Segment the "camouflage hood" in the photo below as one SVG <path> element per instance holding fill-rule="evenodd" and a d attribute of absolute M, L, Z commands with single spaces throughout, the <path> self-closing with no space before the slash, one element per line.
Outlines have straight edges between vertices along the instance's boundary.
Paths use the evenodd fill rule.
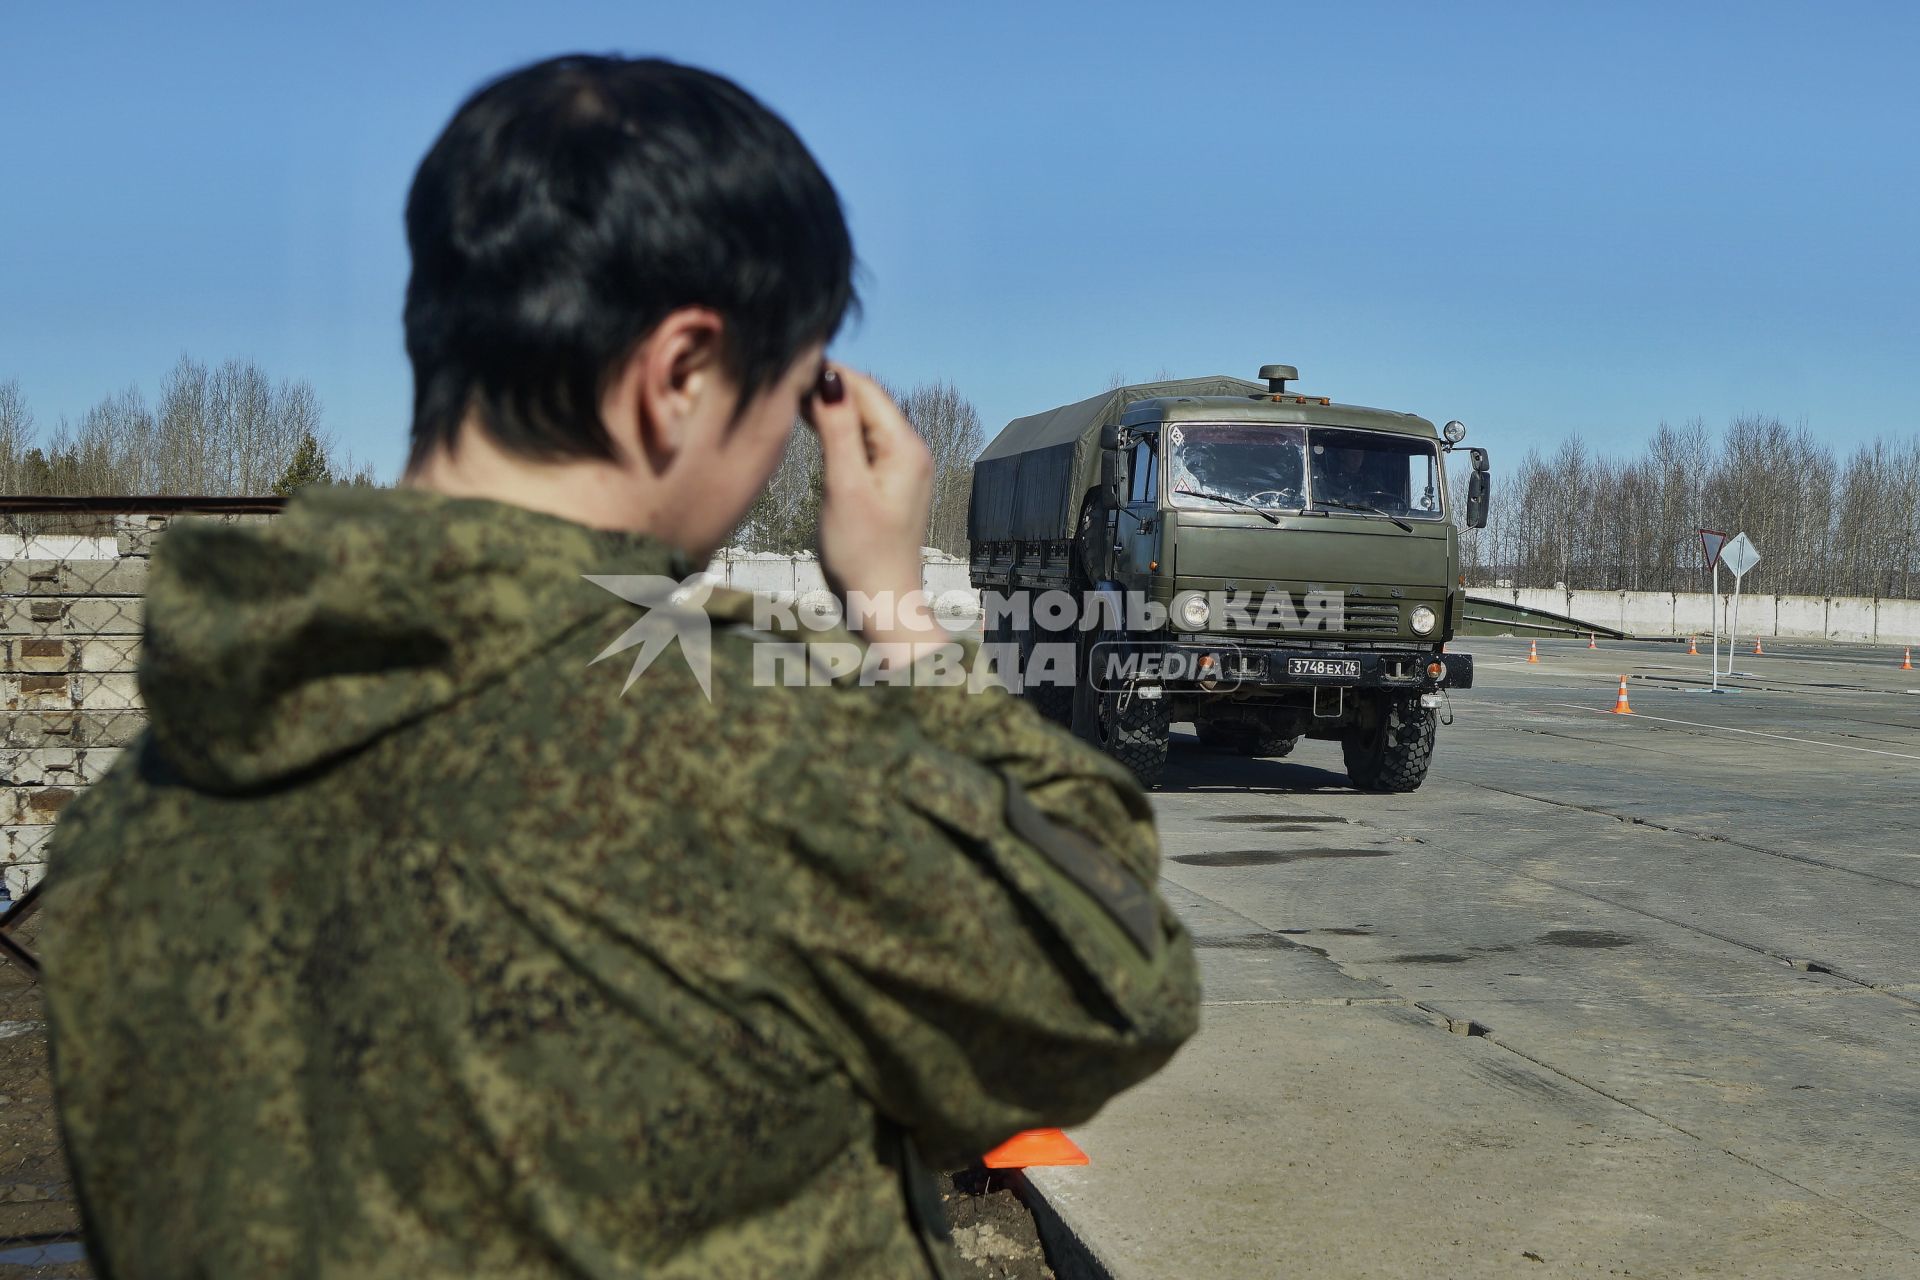
<path fill-rule="evenodd" d="M 194 786 L 223 793 L 261 787 L 322 766 L 481 688 L 607 608 L 608 597 L 580 576 L 593 571 L 685 576 L 686 563 L 665 545 L 637 536 L 595 531 L 562 519 L 486 501 L 452 499 L 416 490 L 333 489 L 304 492 L 270 525 L 177 522 L 163 538 L 152 563 L 139 682 L 154 738 L 176 770 Z"/>

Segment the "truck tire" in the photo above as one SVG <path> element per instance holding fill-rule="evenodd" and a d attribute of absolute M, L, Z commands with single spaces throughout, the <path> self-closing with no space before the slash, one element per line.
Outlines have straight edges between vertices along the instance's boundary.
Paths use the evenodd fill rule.
<path fill-rule="evenodd" d="M 1022 696 L 1045 718 L 1063 726 L 1071 727 L 1073 704 L 1073 686 L 1044 681 L 1022 684 Z M 1043 673 L 1037 671 L 1034 659 L 1035 646 L 1042 638 L 1030 631 L 1019 637 L 1023 673 L 1028 677 Z"/>
<path fill-rule="evenodd" d="M 1071 726 L 1073 691 L 1071 687 L 1054 684 L 1038 684 L 1025 687 L 1023 695 L 1043 717 L 1063 726 Z"/>
<path fill-rule="evenodd" d="M 1009 620 L 1005 616 L 995 617 L 990 625 L 983 627 L 982 643 L 994 645 L 1009 645 L 1015 642 L 1016 637 Z"/>
<path fill-rule="evenodd" d="M 1131 770 L 1143 788 L 1151 789 L 1158 781 L 1166 765 L 1169 750 L 1170 726 L 1167 702 L 1164 697 L 1149 699 L 1133 696 L 1122 710 L 1117 695 L 1108 694 L 1101 697 L 1098 728 L 1100 747 Z"/>
<path fill-rule="evenodd" d="M 1420 706 L 1416 698 L 1395 697 L 1382 700 L 1380 720 L 1372 729 L 1351 730 L 1342 738 L 1343 756 L 1351 780 L 1358 789 L 1376 792 L 1412 792 L 1422 784 L 1429 768 L 1435 740 L 1436 718 L 1434 711 Z"/>
<path fill-rule="evenodd" d="M 1299 741 L 1298 735 L 1284 734 L 1246 724 L 1201 721 L 1196 724 L 1197 738 L 1202 745 L 1215 750 L 1257 758 L 1279 758 L 1288 755 Z"/>
<path fill-rule="evenodd" d="M 1080 515 L 1076 524 L 1076 535 L 1074 541 L 1074 557 L 1077 570 L 1073 584 L 1076 590 L 1083 591 L 1092 583 L 1104 577 L 1106 567 L 1101 545 L 1108 540 L 1104 523 L 1100 523 L 1096 529 L 1098 508 L 1097 493 L 1089 493 L 1083 501 Z"/>

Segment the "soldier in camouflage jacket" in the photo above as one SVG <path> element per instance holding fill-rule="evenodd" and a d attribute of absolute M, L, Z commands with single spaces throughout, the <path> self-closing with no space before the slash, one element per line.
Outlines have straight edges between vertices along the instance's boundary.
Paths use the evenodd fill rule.
<path fill-rule="evenodd" d="M 643 613 L 609 585 L 685 579 L 748 508 L 803 402 L 827 453 L 822 561 L 841 590 L 900 588 L 926 514 L 926 454 L 877 387 L 847 370 L 821 380 L 819 349 L 847 303 L 844 289 L 753 384 L 748 301 L 673 300 L 595 381 L 606 442 L 552 455 L 579 392 L 561 377 L 499 387 L 469 361 L 465 396 L 435 397 L 435 362 L 473 336 L 437 334 L 422 281 L 436 226 L 420 186 L 465 119 L 506 95 L 517 122 L 555 109 L 623 119 L 712 101 L 730 136 L 759 129 L 737 89 L 667 64 L 569 58 L 516 73 L 464 107 L 415 182 L 409 338 L 421 387 L 407 488 L 309 491 L 268 527 L 176 524 L 153 561 L 140 681 L 151 729 L 108 778 L 69 808 L 55 837 L 44 939 L 57 1095 L 95 1265 L 104 1277 L 890 1277 L 939 1274 L 945 1250 L 924 1168 L 965 1162 L 1021 1128 L 1075 1123 L 1162 1064 L 1196 1026 L 1197 978 L 1187 938 L 1155 892 L 1157 849 L 1149 807 L 1125 771 L 999 691 L 958 685 L 876 686 L 851 675 L 767 681 L 749 600 L 722 592 L 695 601 L 707 617 L 633 675 L 625 655 L 596 662 Z M 885 646 L 945 640 L 923 612 L 784 641 Z"/>

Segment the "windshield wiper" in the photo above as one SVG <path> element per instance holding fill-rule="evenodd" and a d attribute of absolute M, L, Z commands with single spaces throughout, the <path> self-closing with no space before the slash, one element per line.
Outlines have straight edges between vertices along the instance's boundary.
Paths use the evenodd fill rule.
<path fill-rule="evenodd" d="M 1250 510 L 1261 516 L 1271 524 L 1279 525 L 1279 517 L 1267 510 L 1241 499 L 1228 496 L 1181 487 L 1174 491 L 1179 494 L 1198 497 L 1230 504 Z"/>
<path fill-rule="evenodd" d="M 1404 531 L 1413 532 L 1413 526 L 1400 518 L 1375 506 L 1323 498 L 1318 498 L 1310 505 L 1317 506 L 1329 506 L 1357 512 L 1381 515 L 1387 518 Z"/>

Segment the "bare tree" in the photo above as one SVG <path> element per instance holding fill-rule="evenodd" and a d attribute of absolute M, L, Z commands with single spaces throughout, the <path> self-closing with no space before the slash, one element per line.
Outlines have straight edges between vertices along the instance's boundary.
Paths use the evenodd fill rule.
<path fill-rule="evenodd" d="M 0 493 L 22 493 L 24 459 L 34 435 L 34 420 L 18 379 L 9 379 L 0 383 Z"/>
<path fill-rule="evenodd" d="M 904 393 L 882 382 L 882 389 L 894 400 L 928 447 L 934 462 L 933 500 L 924 544 L 964 555 L 967 548 L 966 526 L 971 487 L 971 461 L 985 444 L 978 410 L 948 381 L 919 384 Z M 781 462 L 737 531 L 734 542 L 748 550 L 793 553 L 815 549 L 822 487 L 822 458 L 817 437 L 804 423 L 796 424 Z"/>
<path fill-rule="evenodd" d="M 898 401 L 905 416 L 927 445 L 934 460 L 934 493 L 925 544 L 963 556 L 967 551 L 967 517 L 971 491 L 971 463 L 984 445 L 984 435 L 978 409 L 949 381 L 919 384 Z"/>
<path fill-rule="evenodd" d="M 734 541 L 748 550 L 791 554 L 814 549 L 817 536 L 817 523 L 822 491 L 823 464 L 818 438 L 806 423 L 796 421 L 780 464 L 766 487 L 744 519 Z"/>

